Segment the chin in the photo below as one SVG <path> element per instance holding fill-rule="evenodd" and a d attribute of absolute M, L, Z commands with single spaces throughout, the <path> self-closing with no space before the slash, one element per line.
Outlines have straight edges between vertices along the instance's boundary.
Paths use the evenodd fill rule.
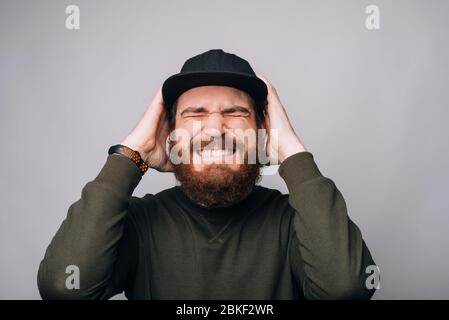
<path fill-rule="evenodd" d="M 230 171 L 235 172 L 239 171 L 242 167 L 241 165 L 235 164 L 201 164 L 199 165 L 193 165 L 193 169 L 195 172 L 202 173 L 215 174 L 213 173 L 219 174 L 223 174 L 224 172 L 228 172 Z"/>
<path fill-rule="evenodd" d="M 260 177 L 259 166 L 255 165 L 225 164 L 206 164 L 196 165 L 183 164 L 174 166 L 174 172 L 176 179 L 180 182 L 181 188 L 187 196 L 195 202 L 208 207 L 219 207 L 228 206 L 239 202 L 251 192 Z"/>

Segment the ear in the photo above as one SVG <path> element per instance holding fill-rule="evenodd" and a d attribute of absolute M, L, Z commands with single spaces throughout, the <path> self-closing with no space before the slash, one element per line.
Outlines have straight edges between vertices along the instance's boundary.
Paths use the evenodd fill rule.
<path fill-rule="evenodd" d="M 267 128 L 265 118 L 261 120 L 260 121 L 257 128 L 257 164 L 261 167 L 265 166 L 267 164 L 262 164 L 259 158 L 260 155 L 266 154 L 266 151 L 268 139 L 267 135 L 265 134 L 262 139 L 260 139 L 259 132 L 259 130 L 264 130 L 266 134 Z"/>
<path fill-rule="evenodd" d="M 175 142 L 171 140 L 170 135 L 168 135 L 165 142 L 165 151 L 168 156 L 170 153 L 170 151 L 173 147 L 174 143 Z"/>

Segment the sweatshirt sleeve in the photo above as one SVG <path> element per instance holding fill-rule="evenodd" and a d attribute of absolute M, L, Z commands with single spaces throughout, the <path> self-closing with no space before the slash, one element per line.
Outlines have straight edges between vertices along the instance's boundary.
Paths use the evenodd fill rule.
<path fill-rule="evenodd" d="M 125 157 L 118 155 L 108 155 L 106 162 L 96 178 L 85 185 L 81 193 L 81 198 L 69 207 L 67 216 L 52 240 L 39 267 L 38 276 L 38 288 L 43 299 L 107 299 L 125 290 L 136 265 L 137 253 L 137 237 L 132 215 L 128 214 L 131 210 L 130 205 L 133 191 L 141 179 L 140 171 L 134 163 Z M 67 286 L 66 281 L 76 283 L 70 276 L 76 276 L 78 272 L 79 287 Z"/>
<path fill-rule="evenodd" d="M 317 166 L 311 153 L 306 151 L 297 153 L 284 160 L 279 169 L 279 173 L 286 183 L 289 193 L 288 202 L 294 210 L 294 234 L 290 248 L 290 260 L 293 274 L 306 299 L 370 299 L 376 289 L 368 289 L 365 284 L 367 276 L 365 272 L 367 266 L 375 264 L 358 228 L 349 218 L 344 198 L 332 180 L 322 175 Z"/>

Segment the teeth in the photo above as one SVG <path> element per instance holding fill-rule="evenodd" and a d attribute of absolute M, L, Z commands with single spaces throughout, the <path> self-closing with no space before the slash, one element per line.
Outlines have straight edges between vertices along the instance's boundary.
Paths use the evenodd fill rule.
<path fill-rule="evenodd" d="M 199 151 L 199 154 L 202 156 L 211 158 L 212 157 L 217 157 L 228 156 L 233 154 L 233 150 L 229 149 L 223 150 L 212 150 L 209 149 L 205 150 Z"/>

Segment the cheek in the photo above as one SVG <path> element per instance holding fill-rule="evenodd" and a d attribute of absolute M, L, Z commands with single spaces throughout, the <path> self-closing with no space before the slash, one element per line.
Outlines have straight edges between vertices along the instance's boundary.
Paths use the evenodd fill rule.
<path fill-rule="evenodd" d="M 230 117 L 226 119 L 226 125 L 231 128 L 239 128 L 245 130 L 245 129 L 256 128 L 256 126 L 255 119 L 251 118 L 243 117 Z"/>
<path fill-rule="evenodd" d="M 243 142 L 243 144 L 246 150 L 257 147 L 258 132 L 258 128 L 250 123 L 246 122 L 238 126 L 233 126 L 228 129 L 233 130 L 234 135 L 238 138 L 239 141 Z"/>
<path fill-rule="evenodd" d="M 199 119 L 186 119 L 182 120 L 177 120 L 181 123 L 176 127 L 184 131 L 184 134 L 189 136 L 190 138 L 194 138 L 200 135 L 202 128 L 203 124 L 203 120 Z"/>
<path fill-rule="evenodd" d="M 177 122 L 175 128 L 172 129 L 170 133 L 170 139 L 169 156 L 172 161 L 177 164 L 182 163 L 186 163 L 191 155 L 190 149 L 191 135 L 191 131 L 188 130 L 188 128 L 180 124 L 182 123 Z"/>

